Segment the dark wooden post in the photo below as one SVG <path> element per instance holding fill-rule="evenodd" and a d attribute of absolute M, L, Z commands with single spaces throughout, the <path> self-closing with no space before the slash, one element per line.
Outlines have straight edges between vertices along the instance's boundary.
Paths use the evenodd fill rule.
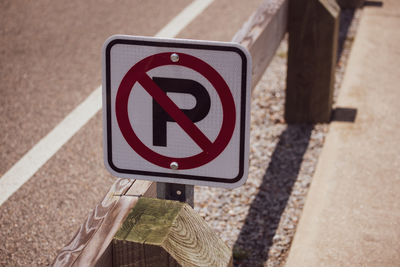
<path fill-rule="evenodd" d="M 331 114 L 334 83 L 334 74 L 336 62 L 340 9 L 335 0 L 291 0 L 289 4 L 289 44 L 286 99 L 285 104 L 285 118 L 288 123 L 308 123 L 329 122 Z"/>
<path fill-rule="evenodd" d="M 219 266 L 223 267 L 232 266 L 232 254 L 229 248 L 212 230 L 205 222 L 190 206 L 185 203 L 168 200 L 145 198 L 140 198 L 136 205 L 132 210 L 118 231 L 113 240 L 113 266 L 157 266 Z"/>

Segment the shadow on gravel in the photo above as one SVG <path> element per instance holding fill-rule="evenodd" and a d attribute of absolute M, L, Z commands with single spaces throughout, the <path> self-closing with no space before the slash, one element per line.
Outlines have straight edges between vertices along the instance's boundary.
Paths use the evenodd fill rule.
<path fill-rule="evenodd" d="M 234 251 L 234 266 L 247 266 L 261 264 L 267 260 L 269 249 L 272 244 L 272 239 L 277 229 L 282 214 L 286 206 L 294 184 L 297 178 L 303 158 L 304 153 L 307 149 L 309 142 L 313 125 L 288 125 L 287 129 L 282 132 L 278 143 L 272 155 L 270 163 L 267 169 L 257 195 L 250 206 L 248 215 L 233 249 Z"/>

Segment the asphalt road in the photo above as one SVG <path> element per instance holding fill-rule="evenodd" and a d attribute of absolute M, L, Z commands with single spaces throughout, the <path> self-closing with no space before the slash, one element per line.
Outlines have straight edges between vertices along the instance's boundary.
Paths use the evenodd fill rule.
<path fill-rule="evenodd" d="M 0 176 L 4 174 L 26 153 L 88 96 L 101 82 L 101 47 L 107 37 L 116 33 L 124 34 L 153 36 L 192 1 L 184 0 L 142 1 L 137 0 L 127 1 L 54 1 L 44 0 L 36 1 L 6 0 L 0 2 L 0 144 Z M 101 111 L 99 112 L 16 192 L 9 197 L 0 207 L 0 266 L 45 266 L 50 264 L 60 248 L 70 240 L 90 210 L 102 197 L 115 179 L 103 167 Z M 259 4 L 261 0 L 215 0 L 209 7 L 192 21 L 177 37 L 185 38 L 229 41 Z"/>

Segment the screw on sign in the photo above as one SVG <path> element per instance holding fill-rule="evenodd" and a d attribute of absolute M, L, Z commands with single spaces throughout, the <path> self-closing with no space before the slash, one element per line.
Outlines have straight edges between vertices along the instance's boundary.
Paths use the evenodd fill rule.
<path fill-rule="evenodd" d="M 248 158 L 250 80 L 251 65 L 249 53 L 238 44 L 215 42 L 123 36 L 113 36 L 106 41 L 103 51 L 103 103 L 105 164 L 109 171 L 116 176 L 173 183 L 219 186 L 232 188 L 241 185 L 247 178 Z M 192 104 L 188 109 L 172 99 L 175 94 L 184 99 L 191 99 Z M 180 131 L 186 136 L 180 136 Z M 178 145 L 176 139 L 180 140 Z"/>

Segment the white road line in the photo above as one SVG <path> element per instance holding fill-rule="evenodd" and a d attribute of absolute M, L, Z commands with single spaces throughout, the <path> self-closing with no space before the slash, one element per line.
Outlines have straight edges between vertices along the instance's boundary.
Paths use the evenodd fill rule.
<path fill-rule="evenodd" d="M 101 101 L 102 95 L 101 86 L 99 86 L 80 104 L 70 113 L 51 131 L 34 146 L 0 178 L 0 206 L 26 182 L 74 135 L 101 109 Z M 173 38 L 211 4 L 215 0 L 195 0 L 184 9 L 155 35 L 158 37 L 166 37 Z"/>
<path fill-rule="evenodd" d="M 214 0 L 195 0 L 183 10 L 163 28 L 155 35 L 158 37 L 166 37 L 173 38 L 188 25 L 191 21 L 205 10 Z"/>

